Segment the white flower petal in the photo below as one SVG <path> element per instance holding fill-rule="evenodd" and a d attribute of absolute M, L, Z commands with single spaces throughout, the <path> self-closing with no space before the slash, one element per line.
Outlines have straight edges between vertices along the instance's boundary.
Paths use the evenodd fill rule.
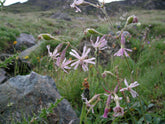
<path fill-rule="evenodd" d="M 71 64 L 71 66 L 73 66 L 80 63 L 80 60 L 77 61 Z"/>
<path fill-rule="evenodd" d="M 120 92 L 128 90 L 128 88 L 123 88 L 119 90 L 121 91 Z"/>
<path fill-rule="evenodd" d="M 128 87 L 128 83 L 126 79 L 124 79 L 124 82 L 127 87 Z"/>
<path fill-rule="evenodd" d="M 134 87 L 138 87 L 136 86 L 140 85 L 136 80 L 133 84 L 132 82 L 129 87 L 133 88 Z"/>
<path fill-rule="evenodd" d="M 74 56 L 75 58 L 80 59 L 80 57 L 76 51 L 72 51 L 74 52 L 70 52 L 70 55 Z"/>
<path fill-rule="evenodd" d="M 136 91 L 135 91 L 131 89 L 130 92 L 133 98 L 134 98 L 139 95 L 138 94 Z"/>

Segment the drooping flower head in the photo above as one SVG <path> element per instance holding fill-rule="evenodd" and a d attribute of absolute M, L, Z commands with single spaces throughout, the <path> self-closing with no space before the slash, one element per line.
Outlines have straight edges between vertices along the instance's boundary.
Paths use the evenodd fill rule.
<path fill-rule="evenodd" d="M 137 87 L 139 84 L 136 80 L 133 84 L 132 82 L 129 86 L 127 80 L 125 78 L 124 82 L 126 86 L 126 88 L 123 88 L 120 90 L 121 92 L 126 90 L 130 92 L 133 98 L 134 98 L 139 95 L 138 94 L 136 91 L 132 90 L 132 88 Z"/>
<path fill-rule="evenodd" d="M 98 35 L 96 42 L 94 44 L 92 40 L 91 41 L 92 46 L 97 50 L 98 49 L 99 50 L 103 50 L 107 48 L 106 46 L 107 44 L 107 40 L 105 40 L 105 34 L 104 36 L 100 38 Z"/>
<path fill-rule="evenodd" d="M 75 8 L 76 10 L 76 12 L 81 12 L 81 10 L 76 6 L 78 6 L 84 3 L 84 0 L 74 0 L 74 1 L 71 5 L 70 4 L 71 8 Z"/>
<path fill-rule="evenodd" d="M 104 111 L 103 118 L 108 118 L 108 116 L 109 108 L 105 107 Z"/>
<path fill-rule="evenodd" d="M 121 107 L 120 106 L 119 102 L 122 98 L 117 96 L 116 92 L 115 94 L 114 92 L 114 100 L 116 104 L 116 107 L 113 108 L 114 114 L 113 115 L 114 117 L 123 116 L 124 114 L 124 109 Z"/>
<path fill-rule="evenodd" d="M 104 110 L 103 118 L 107 118 L 108 116 L 109 109 L 111 100 L 111 95 L 110 93 L 107 99 L 106 106 Z"/>
<path fill-rule="evenodd" d="M 122 32 L 121 37 L 121 47 L 119 51 L 114 54 L 114 56 L 124 56 L 124 54 L 127 58 L 129 56 L 127 52 L 125 51 L 129 51 L 132 52 L 132 50 L 130 49 L 125 48 L 125 38 Z"/>
<path fill-rule="evenodd" d="M 84 46 L 82 56 L 79 55 L 78 52 L 77 52 L 73 49 L 71 50 L 70 55 L 71 55 L 77 58 L 77 61 L 74 62 L 70 65 L 75 67 L 73 68 L 76 70 L 79 65 L 81 65 L 84 71 L 88 71 L 88 63 L 93 64 L 95 64 L 94 60 L 96 59 L 94 58 L 87 59 L 88 55 L 90 51 L 90 48 L 87 49 L 86 46 Z"/>
<path fill-rule="evenodd" d="M 97 94 L 95 95 L 88 101 L 87 98 L 85 98 L 83 94 L 81 95 L 82 96 L 82 100 L 84 100 L 87 108 L 90 108 L 88 109 L 88 113 L 91 109 L 93 114 L 94 113 L 94 108 L 97 103 L 99 102 L 100 99 L 100 94 Z M 94 102 L 94 104 L 92 104 Z M 95 101 L 95 102 L 94 101 Z"/>
<path fill-rule="evenodd" d="M 124 109 L 122 107 L 118 106 L 117 105 L 114 109 L 113 107 L 114 114 L 113 115 L 114 117 L 123 116 L 124 114 Z"/>

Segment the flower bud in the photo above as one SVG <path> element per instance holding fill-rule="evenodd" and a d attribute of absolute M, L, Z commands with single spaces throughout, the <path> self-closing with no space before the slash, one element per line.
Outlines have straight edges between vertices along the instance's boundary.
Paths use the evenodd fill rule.
<path fill-rule="evenodd" d="M 107 75 L 105 71 L 103 74 L 102 72 L 102 76 L 104 79 Z"/>
<path fill-rule="evenodd" d="M 52 35 L 48 34 L 40 34 L 39 36 L 38 34 L 38 39 L 51 40 L 55 39 Z"/>
<path fill-rule="evenodd" d="M 128 25 L 132 23 L 138 23 L 138 20 L 136 16 L 134 15 L 130 16 L 127 18 L 126 26 L 127 25 Z"/>
<path fill-rule="evenodd" d="M 127 99 L 127 103 L 130 103 L 130 100 L 128 96 L 126 97 Z"/>
<path fill-rule="evenodd" d="M 117 85 L 114 90 L 114 93 L 117 93 L 118 91 L 118 85 Z"/>
<path fill-rule="evenodd" d="M 104 110 L 103 118 L 108 118 L 108 114 L 109 110 L 110 109 L 106 108 Z"/>
<path fill-rule="evenodd" d="M 127 19 L 126 25 L 127 23 L 127 25 L 132 23 L 133 21 L 133 16 L 129 16 Z"/>
<path fill-rule="evenodd" d="M 96 34 L 103 35 L 103 34 L 99 32 L 92 28 L 87 28 L 84 32 L 85 34 L 89 33 L 92 34 Z"/>
<path fill-rule="evenodd" d="M 138 23 L 138 20 L 136 16 L 134 16 L 133 19 L 133 23 Z"/>

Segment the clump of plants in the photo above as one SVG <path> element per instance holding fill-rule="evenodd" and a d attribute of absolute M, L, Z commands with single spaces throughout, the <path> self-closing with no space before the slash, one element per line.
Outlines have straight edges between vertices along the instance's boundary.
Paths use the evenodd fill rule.
<path fill-rule="evenodd" d="M 16 37 L 19 36 L 20 32 L 18 30 L 10 28 L 8 28 L 4 26 L 3 26 L 1 27 L 0 28 L 0 37 L 1 35 L 0 40 L 0 45 L 1 43 L 0 47 L 0 51 L 5 51 L 7 49 L 13 49 L 12 46 L 13 46 L 13 42 L 16 41 Z"/>
<path fill-rule="evenodd" d="M 141 27 L 137 16 L 133 15 L 124 18 L 120 24 L 114 25 L 109 18 L 105 8 L 105 3 L 94 4 L 83 0 L 74 0 L 71 7 L 76 9 L 76 12 L 81 12 L 80 5 L 90 5 L 101 10 L 105 17 L 109 27 L 112 32 L 108 33 L 106 29 L 102 28 L 86 28 L 83 33 L 88 37 L 90 37 L 90 48 L 85 44 L 81 51 L 75 47 L 75 43 L 61 40 L 49 34 L 40 34 L 38 38 L 46 41 L 41 46 L 43 53 L 32 54 L 32 58 L 31 60 L 38 70 L 34 70 L 44 74 L 50 71 L 50 75 L 55 77 L 55 81 L 59 90 L 61 95 L 70 101 L 80 118 L 80 124 L 88 124 L 95 123 L 93 124 L 110 123 L 139 123 L 137 124 L 150 123 L 159 124 L 165 116 L 163 109 L 163 105 L 159 102 L 164 98 L 164 92 L 157 92 L 158 90 L 162 90 L 162 84 L 164 81 L 164 64 L 161 64 L 165 61 L 163 56 L 164 52 L 163 40 L 158 43 L 150 38 L 148 28 Z M 44 108 L 40 113 L 29 120 L 32 123 L 41 123 L 46 121 L 47 117 L 62 99 L 51 105 L 48 109 Z M 112 40 L 116 42 L 111 43 L 110 49 L 114 50 L 117 44 L 120 47 L 117 52 L 113 52 L 107 65 L 101 65 L 100 53 L 109 49 L 109 44 Z M 7 29 L 4 27 L 0 28 L 1 37 L 0 41 L 14 41 L 19 32 L 18 31 L 10 30 L 11 33 L 6 33 Z M 6 63 L 10 63 L 10 58 L 0 65 L 1 67 L 5 67 Z M 41 56 L 47 54 L 44 50 L 48 50 L 48 56 Z M 143 32 L 139 35 L 138 33 L 139 28 Z M 24 122 L 28 123 L 26 118 Z M 47 68 L 47 71 L 43 70 Z M 152 89 L 153 93 L 150 93 Z M 155 109 L 157 107 L 161 109 Z M 40 67 L 44 66 L 44 68 Z"/>
<path fill-rule="evenodd" d="M 84 74 L 88 77 L 84 79 L 83 86 L 83 91 L 81 95 L 82 107 L 80 117 L 80 124 L 85 123 L 85 124 L 96 123 L 113 123 L 117 122 L 122 123 L 158 123 L 162 120 L 158 117 L 147 112 L 155 105 L 145 101 L 141 93 L 138 92 L 141 84 L 138 80 L 139 66 L 136 66 L 136 61 L 141 56 L 130 58 L 135 55 L 134 51 L 138 48 L 140 49 L 138 53 L 142 52 L 145 49 L 146 41 L 142 39 L 142 43 L 137 43 L 138 41 L 131 43 L 134 47 L 133 49 L 129 49 L 126 45 L 131 34 L 126 30 L 134 27 L 135 26 L 140 26 L 139 19 L 134 15 L 130 15 L 126 20 L 121 26 L 118 30 L 121 29 L 116 33 L 112 34 L 108 34 L 100 32 L 93 28 L 87 28 L 84 33 L 91 36 L 91 45 L 94 49 L 94 57 L 90 55 L 91 49 L 85 45 L 82 52 L 77 49 L 69 42 L 63 42 L 56 46 L 55 50 L 51 52 L 51 46 L 47 44 L 48 54 L 50 58 L 49 62 L 51 61 L 55 70 L 60 77 L 63 73 L 60 71 L 64 71 L 68 75 L 73 73 L 73 70 L 77 70 L 81 73 L 86 73 Z M 111 68 L 104 71 L 100 69 L 100 62 L 99 55 L 101 51 L 107 49 L 108 39 L 112 39 L 116 41 L 116 45 L 120 40 L 120 49 L 115 53 L 111 57 L 116 59 L 111 61 L 112 65 Z M 107 19 L 109 19 L 105 10 L 104 2 L 98 5 L 82 0 L 75 0 L 71 5 L 71 7 L 76 9 L 76 12 L 81 12 L 81 9 L 77 6 L 84 5 L 90 5 L 97 8 L 101 9 Z M 91 80 L 91 75 L 98 79 L 94 90 L 89 86 L 92 85 L 88 79 Z M 49 34 L 40 35 L 41 38 L 46 40 L 48 38 L 54 39 L 54 37 Z M 109 21 L 109 25 L 112 30 L 116 31 L 110 19 Z M 66 55 L 66 53 L 69 48 L 71 48 L 70 55 Z M 92 40 L 92 36 L 97 36 L 96 41 Z M 113 50 L 114 46 L 111 47 Z"/>

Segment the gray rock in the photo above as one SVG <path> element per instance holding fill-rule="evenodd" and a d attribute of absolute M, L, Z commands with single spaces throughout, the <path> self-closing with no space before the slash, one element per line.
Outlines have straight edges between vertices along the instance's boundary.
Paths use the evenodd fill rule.
<path fill-rule="evenodd" d="M 0 68 L 0 84 L 1 84 L 7 80 L 8 78 L 6 71 L 4 69 Z"/>
<path fill-rule="evenodd" d="M 54 13 L 54 14 L 50 16 L 50 18 L 59 19 L 68 21 L 72 21 L 71 20 L 70 16 L 66 13 L 56 12 L 58 13 Z"/>
<path fill-rule="evenodd" d="M 61 97 L 57 90 L 54 80 L 50 77 L 46 76 L 42 76 L 34 72 L 30 74 L 25 76 L 17 76 L 10 79 L 3 84 L 0 85 L 0 123 L 6 124 L 5 123 L 21 122 L 24 116 L 25 120 L 26 119 L 33 116 L 34 112 L 36 115 L 41 109 L 46 107 L 47 108 L 50 104 L 55 102 L 57 100 L 55 99 L 60 99 Z M 78 119 L 69 102 L 65 99 L 63 99 L 54 110 L 52 114 L 47 116 L 47 120 L 49 124 L 57 124 L 55 123 L 63 124 L 67 124 L 71 121 L 73 121 L 73 123 L 71 124 L 75 124 L 79 123 Z"/>
<path fill-rule="evenodd" d="M 21 51 L 32 46 L 36 44 L 35 42 L 36 42 L 35 38 L 31 35 L 29 34 L 21 33 L 19 37 L 17 39 L 16 37 L 17 44 L 15 46 L 16 51 L 17 50 L 21 50 Z"/>
<path fill-rule="evenodd" d="M 20 53 L 19 56 L 21 59 L 24 59 L 25 56 L 29 56 L 31 53 L 38 49 L 43 42 L 44 41 L 41 41 L 39 42 L 33 46 L 29 48 L 28 48 Z"/>

